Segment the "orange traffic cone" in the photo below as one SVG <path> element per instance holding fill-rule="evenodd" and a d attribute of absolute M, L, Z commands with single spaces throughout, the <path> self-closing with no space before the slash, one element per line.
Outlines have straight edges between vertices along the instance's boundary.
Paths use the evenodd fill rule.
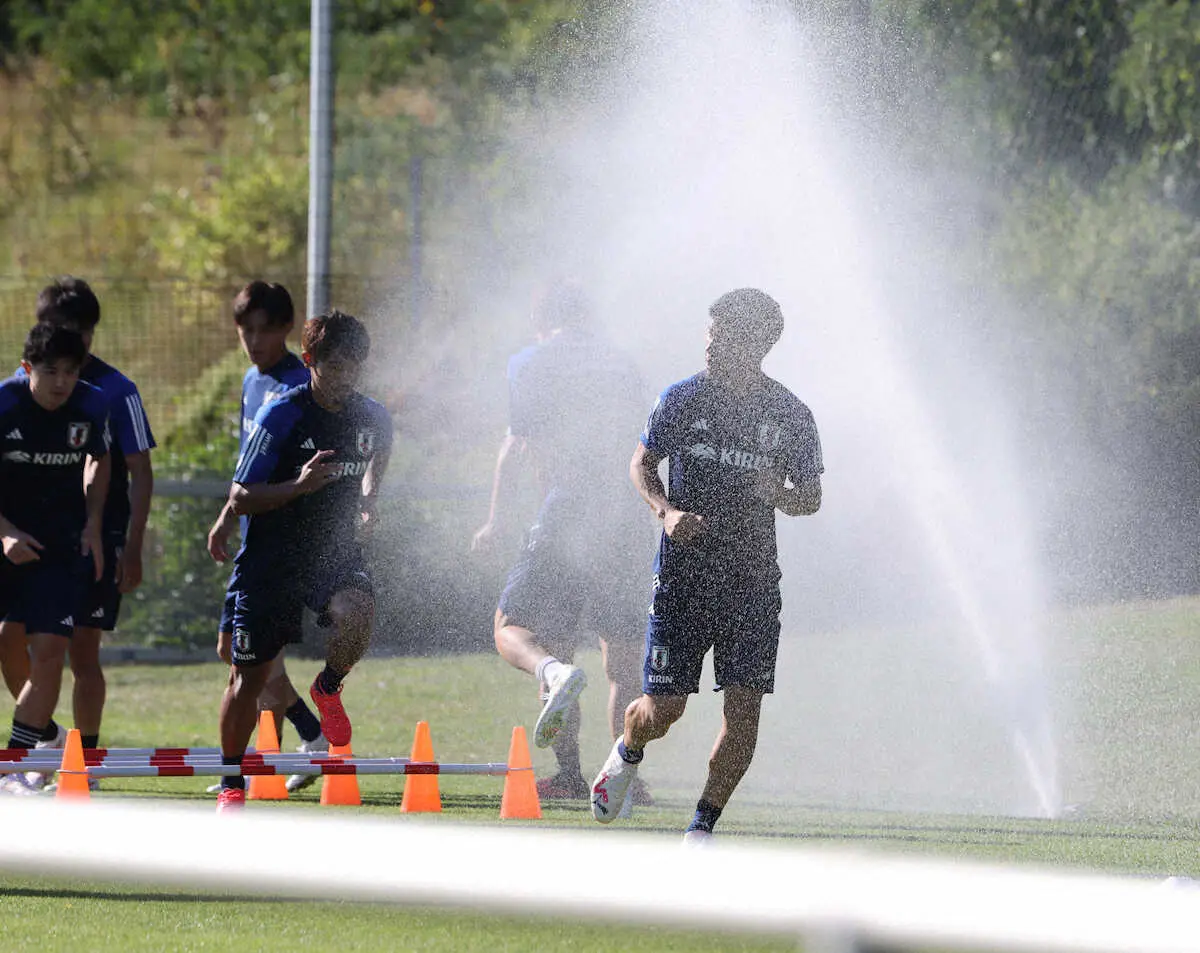
<path fill-rule="evenodd" d="M 357 806 L 362 804 L 357 774 L 323 774 L 320 801 L 321 805 L 346 805 Z M 332 745 L 329 751 L 330 757 L 352 758 L 351 745 Z"/>
<path fill-rule="evenodd" d="M 412 773 L 407 775 L 400 812 L 441 812 L 442 808 L 440 798 L 436 768 L 429 773 L 420 774 Z M 417 723 L 411 755 L 411 762 L 434 763 L 434 755 L 428 722 L 422 721 Z"/>
<path fill-rule="evenodd" d="M 500 819 L 538 819 L 542 817 L 537 789 L 524 727 L 515 726 L 512 733 L 500 811 Z"/>
<path fill-rule="evenodd" d="M 289 795 L 286 786 L 286 778 L 278 773 L 273 775 L 256 775 L 250 777 L 247 792 L 248 799 L 257 800 L 277 800 L 288 799 Z M 280 748 L 274 715 L 271 711 L 260 711 L 256 744 L 256 749 L 259 754 L 280 754 Z"/>
<path fill-rule="evenodd" d="M 91 799 L 80 733 L 78 729 L 69 729 L 62 760 L 57 776 L 56 798 L 81 799 Z"/>

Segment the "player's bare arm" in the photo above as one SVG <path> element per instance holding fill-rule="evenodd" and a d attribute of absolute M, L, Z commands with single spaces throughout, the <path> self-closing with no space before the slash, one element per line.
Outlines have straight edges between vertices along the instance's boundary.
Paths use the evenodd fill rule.
<path fill-rule="evenodd" d="M 364 474 L 362 486 L 362 499 L 360 535 L 364 542 L 372 534 L 376 520 L 376 509 L 378 492 L 390 461 L 390 447 L 373 455 Z"/>
<path fill-rule="evenodd" d="M 0 540 L 2 540 L 4 556 L 15 565 L 20 565 L 39 560 L 39 552 L 44 548 L 41 543 L 29 534 L 19 529 L 0 514 Z"/>
<path fill-rule="evenodd" d="M 511 502 L 517 492 L 520 470 L 527 451 L 527 441 L 510 433 L 504 437 L 498 452 L 494 475 L 488 520 L 474 535 L 471 545 L 472 552 L 484 552 L 492 546 L 501 532 L 511 510 Z"/>
<path fill-rule="evenodd" d="M 663 523 L 664 530 L 671 539 L 677 542 L 687 542 L 701 536 L 706 530 L 706 522 L 702 516 L 679 509 L 671 504 L 658 472 L 662 457 L 639 442 L 630 463 L 630 477 L 639 493 Z"/>
<path fill-rule="evenodd" d="M 757 491 L 761 499 L 787 516 L 813 515 L 819 510 L 822 500 L 822 487 L 819 475 L 804 478 L 791 485 L 777 470 L 760 470 L 757 476 Z"/>
<path fill-rule="evenodd" d="M 111 470 L 111 458 L 109 454 L 99 457 L 88 455 L 84 470 L 84 490 L 87 516 L 87 520 L 82 534 L 81 551 L 83 555 L 91 554 L 94 565 L 94 578 L 98 581 L 103 576 L 104 560 L 102 540 L 103 515 L 110 482 Z"/>
<path fill-rule="evenodd" d="M 303 495 L 321 490 L 336 480 L 341 474 L 342 467 L 330 459 L 334 452 L 330 450 L 322 450 L 315 453 L 303 466 L 294 480 L 277 483 L 265 482 L 247 485 L 236 483 L 232 484 L 229 502 L 235 515 L 252 515 L 277 509 Z"/>
<path fill-rule="evenodd" d="M 228 543 L 238 521 L 228 498 L 226 500 L 218 517 L 210 529 L 207 539 L 207 547 L 209 554 L 213 560 L 219 563 L 225 563 L 230 557 Z"/>
<path fill-rule="evenodd" d="M 154 484 L 154 477 L 149 451 L 143 451 L 125 456 L 129 476 L 129 493 L 131 513 L 126 542 L 116 566 L 115 579 L 121 593 L 133 592 L 141 583 L 143 575 L 142 557 L 146 525 L 149 517 Z"/>

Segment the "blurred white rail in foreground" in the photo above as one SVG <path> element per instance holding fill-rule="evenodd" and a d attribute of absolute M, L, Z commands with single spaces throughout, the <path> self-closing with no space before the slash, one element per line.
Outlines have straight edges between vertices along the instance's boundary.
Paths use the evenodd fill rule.
<path fill-rule="evenodd" d="M 613 830 L 577 831 L 469 826 L 452 821 L 356 817 L 255 806 L 239 817 L 217 817 L 211 806 L 186 808 L 148 801 L 61 804 L 47 798 L 0 799 L 0 869 L 11 872 L 212 888 L 295 897 L 399 902 L 720 930 L 794 935 L 825 949 L 906 949 L 919 947 L 1092 953 L 1200 951 L 1200 889 L 1172 888 L 1157 881 L 827 849 L 801 850 L 724 840 L 707 849 L 684 849 L 679 838 Z M 279 878 L 277 850 L 241 852 L 237 848 L 298 840 L 328 846 L 321 870 L 301 865 Z"/>

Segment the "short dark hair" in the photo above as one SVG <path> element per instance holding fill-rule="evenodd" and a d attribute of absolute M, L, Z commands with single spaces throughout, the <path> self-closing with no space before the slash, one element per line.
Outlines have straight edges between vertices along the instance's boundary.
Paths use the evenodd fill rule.
<path fill-rule="evenodd" d="M 287 289 L 277 283 L 255 280 L 244 286 L 235 297 L 233 304 L 233 315 L 235 323 L 242 326 L 250 312 L 261 311 L 267 315 L 268 324 L 275 326 L 287 325 L 294 321 L 295 313 L 292 299 Z"/>
<path fill-rule="evenodd" d="M 533 319 L 537 331 L 549 331 L 557 329 L 578 329 L 586 326 L 590 322 L 592 311 L 587 295 L 579 284 L 573 281 L 559 278 L 549 282 L 536 293 L 533 308 Z"/>
<path fill-rule="evenodd" d="M 714 323 L 721 325 L 747 341 L 762 346 L 768 350 L 780 339 L 785 324 L 781 307 L 771 296 L 756 288 L 740 288 L 726 293 L 717 299 L 709 308 L 709 314 Z"/>
<path fill-rule="evenodd" d="M 368 358 L 370 347 L 370 337 L 364 325 L 355 317 L 334 309 L 307 321 L 302 333 L 302 349 L 311 356 L 312 361 L 316 363 L 330 357 L 336 352 L 361 363 Z"/>
<path fill-rule="evenodd" d="M 57 278 L 39 293 L 37 301 L 37 321 L 42 322 L 74 326 L 81 332 L 91 332 L 100 321 L 101 311 L 98 299 L 86 281 L 66 274 Z"/>
<path fill-rule="evenodd" d="M 40 321 L 30 331 L 24 344 L 23 359 L 33 366 L 50 364 L 65 359 L 79 367 L 83 365 L 89 354 L 81 333 L 49 321 Z"/>

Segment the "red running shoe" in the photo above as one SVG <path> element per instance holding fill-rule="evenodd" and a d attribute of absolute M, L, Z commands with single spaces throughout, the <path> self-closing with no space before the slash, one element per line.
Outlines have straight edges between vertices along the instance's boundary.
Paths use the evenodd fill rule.
<path fill-rule="evenodd" d="M 341 700 L 341 686 L 337 693 L 329 694 L 321 690 L 318 676 L 310 688 L 310 695 L 320 714 L 322 732 L 330 745 L 339 746 L 349 745 L 351 740 L 352 727 Z"/>
<path fill-rule="evenodd" d="M 246 790 L 236 788 L 222 788 L 217 799 L 217 814 L 238 813 L 244 809 L 246 800 Z"/>

